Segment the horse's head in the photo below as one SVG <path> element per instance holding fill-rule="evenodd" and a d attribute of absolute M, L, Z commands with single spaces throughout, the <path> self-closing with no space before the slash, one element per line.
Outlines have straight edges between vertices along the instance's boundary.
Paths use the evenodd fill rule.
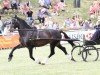
<path fill-rule="evenodd" d="M 17 29 L 15 28 L 22 29 L 32 29 L 26 22 L 26 21 L 18 17 L 17 16 L 16 14 L 13 18 L 12 16 L 12 22 L 11 29 Z"/>
<path fill-rule="evenodd" d="M 20 23 L 19 22 L 17 18 L 17 15 L 13 16 L 15 17 L 12 17 L 11 23 L 12 23 L 10 26 L 10 31 L 12 31 L 17 28 L 18 28 Z"/>

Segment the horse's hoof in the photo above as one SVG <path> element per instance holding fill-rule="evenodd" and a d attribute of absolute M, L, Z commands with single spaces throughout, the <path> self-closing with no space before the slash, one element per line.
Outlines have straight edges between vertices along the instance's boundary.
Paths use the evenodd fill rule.
<path fill-rule="evenodd" d="M 13 55 L 10 54 L 8 60 L 9 63 L 12 59 Z"/>
<path fill-rule="evenodd" d="M 90 52 L 89 55 L 92 55 Z"/>
<path fill-rule="evenodd" d="M 71 55 L 68 54 L 67 57 L 70 61 L 71 58 Z"/>
<path fill-rule="evenodd" d="M 45 63 L 41 63 L 41 65 L 45 65 Z"/>
<path fill-rule="evenodd" d="M 86 62 L 88 61 L 86 60 L 82 60 Z"/>
<path fill-rule="evenodd" d="M 40 60 L 38 63 L 39 64 L 41 64 Z"/>
<path fill-rule="evenodd" d="M 37 59 L 34 61 L 38 64 L 41 64 L 41 61 L 38 59 Z"/>
<path fill-rule="evenodd" d="M 8 58 L 8 62 L 10 62 L 12 58 Z"/>
<path fill-rule="evenodd" d="M 87 62 L 87 60 L 85 59 L 82 60 L 85 62 Z"/>
<path fill-rule="evenodd" d="M 70 59 L 75 62 L 77 61 L 73 58 Z"/>

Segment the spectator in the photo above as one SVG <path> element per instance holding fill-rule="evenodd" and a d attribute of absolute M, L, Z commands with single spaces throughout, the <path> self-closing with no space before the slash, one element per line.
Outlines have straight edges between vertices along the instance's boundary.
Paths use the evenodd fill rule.
<path fill-rule="evenodd" d="M 65 4 L 62 2 L 55 2 L 55 4 L 53 6 L 53 12 L 57 15 L 59 15 L 59 12 L 62 11 L 60 10 L 65 11 L 64 6 L 65 8 Z"/>
<path fill-rule="evenodd" d="M 10 3 L 9 0 L 4 0 L 2 4 L 3 4 L 3 11 L 4 13 L 6 9 L 8 11 L 10 7 Z"/>
<path fill-rule="evenodd" d="M 45 29 L 51 29 L 58 30 L 59 28 L 59 24 L 57 22 L 53 22 L 53 19 L 50 17 L 46 17 L 45 19 L 45 23 L 43 27 Z"/>
<path fill-rule="evenodd" d="M 53 6 L 53 12 L 57 15 L 59 15 L 59 11 L 60 11 L 57 1 Z"/>
<path fill-rule="evenodd" d="M 91 4 L 89 8 L 89 12 L 90 18 L 94 18 L 95 14 L 95 10 L 93 4 Z"/>
<path fill-rule="evenodd" d="M 39 5 L 40 6 L 44 6 L 45 3 L 44 0 L 40 0 L 38 1 Z"/>
<path fill-rule="evenodd" d="M 33 20 L 32 14 L 33 16 L 33 12 L 30 8 L 29 11 L 25 14 L 27 14 L 27 18 L 30 20 Z"/>
<path fill-rule="evenodd" d="M 83 29 L 87 30 L 91 28 L 90 27 L 88 20 L 84 20 L 86 21 L 83 23 Z"/>
<path fill-rule="evenodd" d="M 39 9 L 37 16 L 39 21 L 39 22 L 44 24 L 46 15 L 50 15 L 49 14 L 46 8 L 42 7 Z"/>
<path fill-rule="evenodd" d="M 76 19 L 76 16 L 73 16 L 71 20 L 70 28 L 73 29 L 80 29 L 80 27 L 78 19 Z"/>
<path fill-rule="evenodd" d="M 63 2 L 58 2 L 58 6 L 60 10 L 65 11 L 65 3 Z"/>
<path fill-rule="evenodd" d="M 29 8 L 26 3 L 21 6 L 21 10 L 22 14 L 26 15 L 26 14 L 29 10 Z"/>
<path fill-rule="evenodd" d="M 0 17 L 0 35 L 2 33 L 2 29 L 3 23 L 1 20 L 1 14 Z"/>
<path fill-rule="evenodd" d="M 32 8 L 32 5 L 30 1 L 29 1 L 25 3 L 27 4 L 26 5 L 30 8 Z"/>
<path fill-rule="evenodd" d="M 37 15 L 38 17 L 38 19 L 40 23 L 44 23 L 45 19 L 45 17 L 44 13 L 40 10 L 39 10 Z"/>
<path fill-rule="evenodd" d="M 50 8 L 51 4 L 51 0 L 44 0 L 44 8 L 45 6 L 48 10 Z"/>
<path fill-rule="evenodd" d="M 94 25 L 91 19 L 88 20 L 88 22 L 91 29 L 92 27 L 93 29 Z"/>
<path fill-rule="evenodd" d="M 7 19 L 4 21 L 3 22 L 2 30 L 3 30 L 2 34 L 5 35 L 10 35 L 10 31 L 9 31 L 11 23 L 11 19 Z"/>
<path fill-rule="evenodd" d="M 30 6 L 30 1 L 26 2 L 26 4 L 29 8 Z"/>
<path fill-rule="evenodd" d="M 18 5 L 17 0 L 11 0 L 11 7 L 13 11 L 14 9 L 17 10 L 18 9 Z"/>
<path fill-rule="evenodd" d="M 53 29 L 53 22 L 51 17 L 46 17 L 44 26 L 45 26 L 46 29 Z"/>
<path fill-rule="evenodd" d="M 5 36 L 6 35 L 10 35 L 10 30 L 9 32 L 10 27 L 11 26 L 7 25 L 6 26 L 4 29 L 3 35 Z"/>
<path fill-rule="evenodd" d="M 98 21 L 97 19 L 96 25 L 99 25 L 100 23 L 100 16 L 98 16 Z"/>
<path fill-rule="evenodd" d="M 95 15 L 99 15 L 100 9 L 100 2 L 98 0 L 94 0 L 93 2 L 93 6 L 95 11 Z"/>
<path fill-rule="evenodd" d="M 32 25 L 33 21 L 33 15 L 32 17 L 33 13 L 33 12 L 30 8 L 29 11 L 26 13 L 27 17 L 26 22 L 27 20 L 28 25 Z"/>
<path fill-rule="evenodd" d="M 53 28 L 51 29 L 58 30 L 59 28 L 59 24 L 57 22 L 53 22 Z"/>
<path fill-rule="evenodd" d="M 75 19 L 75 16 L 73 16 L 72 19 L 68 18 L 66 19 L 64 23 L 64 28 L 63 26 L 62 30 L 68 30 L 73 29 L 71 30 L 76 29 L 80 29 L 79 21 Z"/>
<path fill-rule="evenodd" d="M 100 28 L 100 17 L 99 15 L 97 19 L 96 26 L 94 27 L 99 28 Z"/>
<path fill-rule="evenodd" d="M 64 22 L 64 27 L 67 28 L 65 27 L 70 27 L 71 22 L 70 18 L 67 18 Z"/>

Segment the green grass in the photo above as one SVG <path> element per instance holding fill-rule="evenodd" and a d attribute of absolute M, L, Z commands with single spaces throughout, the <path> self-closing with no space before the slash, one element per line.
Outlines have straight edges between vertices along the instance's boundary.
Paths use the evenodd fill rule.
<path fill-rule="evenodd" d="M 26 48 L 21 48 L 23 49 L 19 49 L 14 52 L 14 56 L 11 62 L 7 62 L 9 61 L 7 59 L 9 54 L 11 50 L 12 49 L 6 50 L 1 50 L 0 53 L 0 75 L 100 75 L 100 60 L 99 62 L 100 58 L 98 61 L 94 62 L 82 62 L 84 61 L 75 62 L 69 61 L 69 58 L 68 60 L 62 51 L 61 51 L 57 48 L 56 47 L 55 53 L 56 53 L 53 57 L 49 59 L 48 63 L 45 65 L 40 65 L 36 63 L 32 60 L 29 58 L 28 51 Z M 36 58 L 40 58 L 41 62 L 42 61 L 49 55 L 49 46 L 46 46 L 42 47 L 36 48 L 36 51 L 34 48 L 34 57 Z M 71 46 L 67 44 L 68 45 L 64 45 L 66 48 L 69 53 L 71 49 Z"/>

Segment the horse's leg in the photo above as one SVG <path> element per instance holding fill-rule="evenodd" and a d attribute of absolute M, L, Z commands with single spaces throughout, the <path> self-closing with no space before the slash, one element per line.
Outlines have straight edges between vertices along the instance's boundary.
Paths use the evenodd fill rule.
<path fill-rule="evenodd" d="M 48 57 L 45 61 L 40 64 L 44 65 L 45 65 L 45 64 L 49 58 L 55 54 L 55 51 L 54 51 L 56 44 L 57 46 L 58 41 L 52 41 L 54 42 L 50 43 L 50 53 Z"/>
<path fill-rule="evenodd" d="M 47 59 L 40 63 L 43 65 L 45 65 L 46 62 L 47 64 L 47 60 L 56 53 L 55 52 L 54 50 L 56 45 L 57 45 L 58 41 L 53 41 L 55 42 L 51 42 L 50 45 L 50 52 L 49 56 L 46 58 Z"/>
<path fill-rule="evenodd" d="M 38 60 L 35 60 L 33 56 L 33 50 L 34 46 L 31 46 L 27 47 L 29 50 L 29 55 L 32 60 L 36 61 L 36 63 L 40 64 L 42 63 Z"/>
<path fill-rule="evenodd" d="M 49 58 L 55 54 L 55 50 L 54 52 L 55 47 L 58 42 L 56 43 L 57 42 L 52 42 L 50 45 L 50 49 L 51 51 L 49 56 L 47 57 Z"/>
<path fill-rule="evenodd" d="M 33 50 L 34 46 L 31 46 L 27 47 L 29 51 L 29 55 L 31 59 L 35 61 L 35 59 L 33 57 Z"/>
<path fill-rule="evenodd" d="M 66 56 L 68 54 L 65 48 L 66 47 L 64 47 L 59 43 L 58 45 L 57 43 L 57 47 L 62 50 L 65 54 Z"/>
<path fill-rule="evenodd" d="M 59 43 L 58 42 L 57 47 L 62 50 L 65 54 L 66 56 L 67 54 L 67 58 L 70 59 L 71 59 L 71 54 L 68 54 L 65 48 L 66 47 L 64 47 Z"/>
<path fill-rule="evenodd" d="M 22 48 L 22 45 L 19 44 L 13 48 L 9 55 L 8 61 L 11 61 L 13 56 L 13 52 L 18 48 Z"/>

